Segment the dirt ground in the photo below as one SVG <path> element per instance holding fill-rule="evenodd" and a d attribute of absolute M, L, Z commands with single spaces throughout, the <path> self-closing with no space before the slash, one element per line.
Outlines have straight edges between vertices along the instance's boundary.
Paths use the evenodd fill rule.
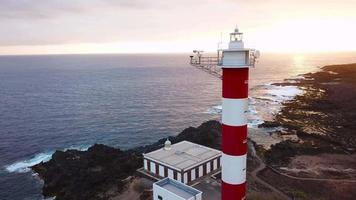
<path fill-rule="evenodd" d="M 138 177 L 134 177 L 127 186 L 127 189 L 124 190 L 124 192 L 120 194 L 120 195 L 113 198 L 110 200 L 139 200 L 141 195 L 144 191 L 145 190 L 151 190 L 152 188 L 153 181 L 149 180 L 145 178 Z"/>
<path fill-rule="evenodd" d="M 280 175 L 274 172 L 269 169 L 265 169 L 259 174 L 264 180 L 278 188 L 296 200 L 355 200 L 356 194 L 356 183 L 351 182 L 333 181 L 298 180 L 288 178 Z"/>
<path fill-rule="evenodd" d="M 323 154 L 319 155 L 302 155 L 294 157 L 289 164 L 288 167 L 280 167 L 281 172 L 286 173 L 290 175 L 301 177 L 323 178 L 328 177 L 328 178 L 343 179 L 356 179 L 356 154 L 346 155 L 348 154 Z"/>

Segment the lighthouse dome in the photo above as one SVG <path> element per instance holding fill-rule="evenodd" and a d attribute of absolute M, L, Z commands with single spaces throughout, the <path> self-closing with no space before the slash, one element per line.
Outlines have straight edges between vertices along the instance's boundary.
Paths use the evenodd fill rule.
<path fill-rule="evenodd" d="M 169 139 L 167 137 L 167 139 L 164 145 L 164 150 L 171 150 L 171 143 Z"/>

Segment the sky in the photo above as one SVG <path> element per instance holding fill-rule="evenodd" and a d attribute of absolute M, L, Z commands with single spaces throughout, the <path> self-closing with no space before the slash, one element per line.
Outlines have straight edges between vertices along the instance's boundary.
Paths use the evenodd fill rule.
<path fill-rule="evenodd" d="M 258 49 L 263 52 L 277 52 L 282 53 L 305 52 L 356 51 L 356 0 L 193 0 L 59 0 L 0 0 L 0 55 L 17 54 L 55 54 L 78 53 L 162 53 L 189 52 L 193 49 L 203 49 L 207 51 L 215 51 L 221 38 L 224 43 L 228 42 L 228 35 L 237 25 L 244 34 L 245 46 Z"/>

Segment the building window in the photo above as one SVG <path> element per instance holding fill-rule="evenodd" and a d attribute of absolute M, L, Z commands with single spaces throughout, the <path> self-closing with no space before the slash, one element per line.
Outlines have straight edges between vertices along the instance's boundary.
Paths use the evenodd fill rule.
<path fill-rule="evenodd" d="M 158 200 L 163 200 L 162 196 L 158 195 Z"/>

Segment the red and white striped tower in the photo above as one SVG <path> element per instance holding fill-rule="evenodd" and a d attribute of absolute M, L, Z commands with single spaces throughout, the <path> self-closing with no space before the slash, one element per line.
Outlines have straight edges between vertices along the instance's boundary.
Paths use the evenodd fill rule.
<path fill-rule="evenodd" d="M 247 118 L 246 113 L 248 109 L 248 82 L 249 68 L 254 64 L 252 52 L 250 49 L 245 49 L 242 39 L 242 33 L 236 28 L 234 32 L 230 34 L 230 39 L 229 48 L 225 50 L 222 50 L 221 64 L 223 73 L 222 78 L 223 82 L 222 87 L 223 104 L 222 105 L 222 147 L 223 153 L 221 163 L 222 161 L 222 187 L 221 191 L 222 195 L 222 200 L 241 200 L 246 199 L 246 172 L 247 150 Z"/>

